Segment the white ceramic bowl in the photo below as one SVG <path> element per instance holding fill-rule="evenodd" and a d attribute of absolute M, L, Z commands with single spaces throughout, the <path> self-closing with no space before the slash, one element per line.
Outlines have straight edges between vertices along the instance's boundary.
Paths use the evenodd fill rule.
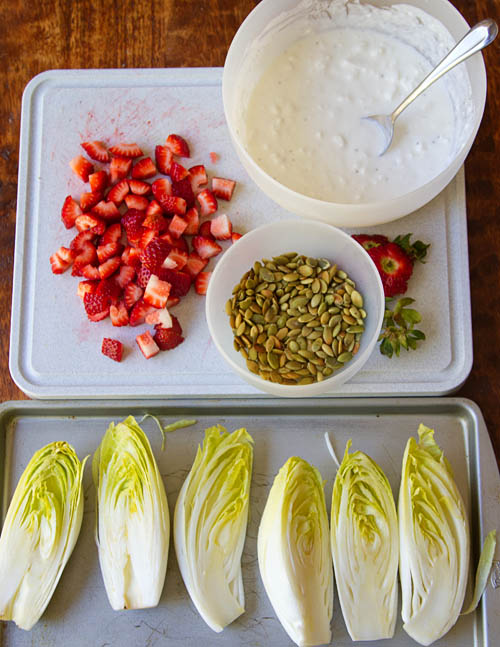
<path fill-rule="evenodd" d="M 218 262 L 210 280 L 206 300 L 206 317 L 210 333 L 217 348 L 223 357 L 236 372 L 254 387 L 277 396 L 302 397 L 334 392 L 346 381 L 361 369 L 374 349 L 383 319 L 385 303 L 381 279 L 373 262 L 362 246 L 342 231 L 324 223 L 299 220 L 277 222 L 260 227 L 246 234 L 225 252 Z M 364 308 L 367 313 L 365 330 L 361 338 L 360 349 L 350 362 L 323 381 L 307 385 L 280 385 L 265 380 L 247 370 L 245 358 L 233 348 L 233 335 L 225 309 L 226 303 L 232 295 L 232 290 L 246 272 L 258 261 L 292 251 L 314 258 L 325 258 L 336 264 L 348 274 L 364 298 Z"/>
<path fill-rule="evenodd" d="M 248 153 L 238 133 L 238 121 L 241 117 L 242 107 L 245 103 L 244 93 L 248 94 L 267 63 L 279 54 L 277 39 L 268 39 L 264 53 L 260 53 L 258 62 L 248 64 L 250 47 L 266 30 L 270 22 L 284 12 L 294 8 L 299 4 L 299 0 L 262 0 L 242 23 L 230 46 L 224 67 L 222 88 L 225 114 L 233 144 L 243 165 L 256 184 L 272 199 L 290 212 L 341 227 L 373 226 L 394 220 L 415 211 L 436 196 L 453 178 L 463 163 L 471 147 L 482 119 L 486 95 L 486 74 L 482 56 L 477 54 L 465 63 L 472 90 L 474 115 L 470 134 L 458 149 L 450 164 L 436 177 L 419 188 L 399 197 L 384 201 L 361 204 L 343 204 L 323 201 L 300 194 L 279 183 L 264 171 Z M 468 24 L 448 0 L 360 0 L 381 6 L 404 3 L 420 8 L 441 21 L 455 39 L 459 40 L 468 29 Z M 287 35 L 291 21 L 279 31 Z"/>

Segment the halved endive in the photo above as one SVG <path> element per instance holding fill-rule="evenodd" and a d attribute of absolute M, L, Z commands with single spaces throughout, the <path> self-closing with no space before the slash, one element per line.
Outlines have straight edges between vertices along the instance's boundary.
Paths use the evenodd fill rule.
<path fill-rule="evenodd" d="M 73 449 L 67 442 L 53 442 L 36 452 L 25 469 L 18 483 L 8 510 L 0 539 L 0 620 L 13 620 L 21 629 L 30 630 L 40 618 L 49 602 L 75 545 L 81 528 L 84 499 L 82 489 L 82 479 L 85 460 L 81 463 Z"/>
<path fill-rule="evenodd" d="M 119 424 L 110 424 L 93 458 L 93 473 L 97 496 L 96 527 L 95 533 L 102 575 L 110 604 L 114 610 L 149 608 L 158 604 L 163 588 L 168 558 L 170 525 L 168 505 L 161 476 L 148 439 L 132 415 Z"/>
<path fill-rule="evenodd" d="M 199 447 L 192 467 L 182 487 L 177 500 L 174 519 L 174 542 L 180 570 L 189 595 L 203 619 L 214 631 L 219 632 L 243 613 L 245 603 L 241 567 L 241 560 L 248 519 L 250 486 L 253 457 L 253 440 L 244 428 L 228 433 L 221 425 L 206 429 L 203 447 Z"/>
<path fill-rule="evenodd" d="M 397 582 L 399 538 L 396 508 L 390 484 L 380 467 L 367 455 L 359 451 L 349 454 L 352 441 L 348 441 L 343 459 L 336 476 L 333 489 L 331 513 L 331 542 L 336 582 L 343 615 L 350 636 L 354 641 L 387 639 L 393 636 L 396 622 L 398 589 Z"/>
<path fill-rule="evenodd" d="M 317 469 L 299 457 L 291 457 L 279 471 L 271 488 L 261 521 L 258 534 L 258 558 L 260 573 L 268 596 L 277 616 L 290 638 L 300 647 L 328 644 L 331 638 L 330 624 L 333 611 L 333 574 L 327 514 L 323 489 L 324 485 L 321 475 Z"/>
<path fill-rule="evenodd" d="M 400 573 L 402 592 L 402 615 L 405 631 L 420 644 L 429 645 L 444 635 L 455 624 L 463 604 L 468 577 L 470 544 L 468 522 L 463 501 L 454 480 L 451 468 L 442 451 L 434 440 L 434 431 L 421 424 L 418 429 L 419 442 L 410 437 L 404 455 L 398 508 L 400 536 Z"/>

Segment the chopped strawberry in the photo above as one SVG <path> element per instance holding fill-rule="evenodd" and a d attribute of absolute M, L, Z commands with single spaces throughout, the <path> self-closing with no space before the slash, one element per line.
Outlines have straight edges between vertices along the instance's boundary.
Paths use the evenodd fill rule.
<path fill-rule="evenodd" d="M 102 279 L 107 278 L 113 274 L 120 267 L 121 261 L 119 257 L 115 256 L 107 260 L 103 263 L 99 265 L 99 273 Z"/>
<path fill-rule="evenodd" d="M 191 186 L 194 193 L 197 193 L 200 189 L 200 187 L 205 185 L 208 183 L 208 179 L 205 167 L 204 165 L 197 165 L 189 168 Z"/>
<path fill-rule="evenodd" d="M 132 282 L 136 274 L 136 270 L 131 266 L 126 265 L 122 265 L 118 274 L 115 279 L 117 284 L 123 289 L 130 283 Z"/>
<path fill-rule="evenodd" d="M 147 229 L 152 229 L 159 233 L 160 232 L 165 231 L 168 227 L 168 222 L 166 218 L 162 215 L 160 207 L 160 213 L 150 213 L 149 215 L 146 209 L 146 217 L 143 222 L 143 226 Z"/>
<path fill-rule="evenodd" d="M 91 213 L 92 217 L 94 217 L 97 221 L 97 223 L 90 231 L 97 236 L 101 236 L 105 233 L 106 229 L 106 223 L 100 218 L 96 216 Z"/>
<path fill-rule="evenodd" d="M 136 271 L 140 268 L 141 264 L 140 257 L 143 251 L 140 249 L 128 246 L 125 249 L 121 256 L 121 260 L 123 264 L 133 267 Z"/>
<path fill-rule="evenodd" d="M 120 301 L 117 305 L 110 305 L 110 315 L 111 321 L 113 326 L 118 327 L 124 326 L 128 325 L 129 321 L 129 317 L 127 309 L 124 303 Z"/>
<path fill-rule="evenodd" d="M 53 254 L 50 258 L 51 269 L 54 274 L 60 274 L 67 270 L 71 265 L 74 260 L 76 253 L 70 249 L 64 247 L 60 247 L 58 251 Z"/>
<path fill-rule="evenodd" d="M 153 273 L 157 273 L 159 269 L 171 250 L 171 245 L 166 241 L 160 238 L 154 238 L 144 249 L 141 256 L 141 261 L 144 267 L 148 269 Z"/>
<path fill-rule="evenodd" d="M 174 182 L 179 182 L 189 176 L 189 171 L 183 166 L 172 160 L 170 167 L 170 171 L 169 175 Z M 190 182 L 189 185 L 190 187 Z"/>
<path fill-rule="evenodd" d="M 116 304 L 121 296 L 122 290 L 114 277 L 110 277 L 112 278 L 101 279 L 98 284 L 95 293 L 108 298 L 109 302 L 113 304 Z"/>
<path fill-rule="evenodd" d="M 136 337 L 136 341 L 141 351 L 146 359 L 148 359 L 154 356 L 160 352 L 160 350 L 149 331 L 146 331 Z"/>
<path fill-rule="evenodd" d="M 215 239 L 211 231 L 211 221 L 207 220 L 200 225 L 199 231 L 199 235 L 212 240 L 216 240 Z"/>
<path fill-rule="evenodd" d="M 90 174 L 94 172 L 94 166 L 85 158 L 81 155 L 78 155 L 69 162 L 69 164 L 75 174 L 79 177 L 86 183 Z"/>
<path fill-rule="evenodd" d="M 122 179 L 115 184 L 110 190 L 107 195 L 107 200 L 113 202 L 117 205 L 120 205 L 129 193 L 130 189 L 128 181 L 126 179 Z"/>
<path fill-rule="evenodd" d="M 108 152 L 105 146 L 102 142 L 98 141 L 93 141 L 89 142 L 85 142 L 81 143 L 82 147 L 91 159 L 104 163 L 109 162 L 110 157 Z"/>
<path fill-rule="evenodd" d="M 113 257 L 117 256 L 121 254 L 123 250 L 123 246 L 119 243 L 108 243 L 104 245 L 99 245 L 97 248 L 97 257 L 100 264 L 104 263 L 104 262 Z"/>
<path fill-rule="evenodd" d="M 100 244 L 105 245 L 109 243 L 116 243 L 120 242 L 122 235 L 122 228 L 120 223 L 114 223 L 109 225 L 105 231 L 101 239 Z"/>
<path fill-rule="evenodd" d="M 201 258 L 206 259 L 213 257 L 219 254 L 223 250 L 218 243 L 206 237 L 198 235 L 194 237 L 192 243 L 195 250 Z"/>
<path fill-rule="evenodd" d="M 99 226 L 99 224 L 103 222 L 96 216 L 89 214 L 85 214 L 78 216 L 75 221 L 75 225 L 78 232 L 82 232 Z"/>
<path fill-rule="evenodd" d="M 159 178 L 153 182 L 151 186 L 153 194 L 157 201 L 161 206 L 163 200 L 172 195 L 172 184 L 169 178 Z"/>
<path fill-rule="evenodd" d="M 210 226 L 210 230 L 215 239 L 220 240 L 230 240 L 232 233 L 232 224 L 226 214 L 222 214 L 211 220 Z"/>
<path fill-rule="evenodd" d="M 78 203 L 70 195 L 65 198 L 61 212 L 61 218 L 66 228 L 68 229 L 74 226 L 77 217 L 81 216 L 83 212 Z"/>
<path fill-rule="evenodd" d="M 156 308 L 165 308 L 171 289 L 171 286 L 168 282 L 160 280 L 157 275 L 153 274 L 150 277 L 145 290 L 143 299 L 148 304 Z"/>
<path fill-rule="evenodd" d="M 178 297 L 184 297 L 188 292 L 191 285 L 191 279 L 190 275 L 183 271 L 172 269 L 161 268 L 158 273 L 160 279 L 171 284 L 171 296 Z"/>
<path fill-rule="evenodd" d="M 186 201 L 182 198 L 172 196 L 164 197 L 162 201 L 157 195 L 157 198 L 161 205 L 163 210 L 169 214 L 173 214 L 184 215 L 186 212 Z"/>
<path fill-rule="evenodd" d="M 172 319 L 170 314 L 167 308 L 160 308 L 162 309 L 157 309 L 152 313 L 148 313 L 145 318 L 145 322 L 150 325 L 156 325 L 160 326 L 164 328 L 172 328 Z"/>
<path fill-rule="evenodd" d="M 195 196 L 192 189 L 190 177 L 186 177 L 182 179 L 177 181 L 173 181 L 172 186 L 172 196 L 183 198 L 186 202 L 187 208 L 191 208 L 194 204 L 195 200 Z"/>
<path fill-rule="evenodd" d="M 139 242 L 139 246 L 141 249 L 145 249 L 149 243 L 153 241 L 154 239 L 158 237 L 158 233 L 156 230 L 152 229 L 147 229 L 145 227 L 143 233 Z"/>
<path fill-rule="evenodd" d="M 146 210 L 146 217 L 152 215 L 158 215 L 163 213 L 163 211 L 160 205 L 156 199 L 152 199 L 149 204 Z"/>
<path fill-rule="evenodd" d="M 95 322 L 105 318 L 109 315 L 109 297 L 103 294 L 99 294 L 96 290 L 96 292 L 86 292 L 83 299 L 84 307 L 88 317 L 90 320 Z"/>
<path fill-rule="evenodd" d="M 83 266 L 78 273 L 79 275 L 83 276 L 87 279 L 91 280 L 96 281 L 100 280 L 100 276 L 99 269 L 91 264 L 86 264 L 88 265 Z"/>
<path fill-rule="evenodd" d="M 192 278 L 196 277 L 205 267 L 208 263 L 208 259 L 203 259 L 195 252 L 191 252 L 188 257 L 186 264 L 186 270 Z"/>
<path fill-rule="evenodd" d="M 109 177 L 106 171 L 100 170 L 89 175 L 88 179 L 90 186 L 92 192 L 103 191 L 108 186 L 109 182 Z"/>
<path fill-rule="evenodd" d="M 140 300 L 143 294 L 143 289 L 134 283 L 129 283 L 124 290 L 124 301 L 127 309 L 131 309 L 135 304 L 136 302 Z"/>
<path fill-rule="evenodd" d="M 159 172 L 165 175 L 170 175 L 170 166 L 172 162 L 173 158 L 173 154 L 168 146 L 162 146 L 158 145 L 155 149 L 155 159 L 157 168 Z"/>
<path fill-rule="evenodd" d="M 216 197 L 227 201 L 231 200 L 231 199 L 236 183 L 235 181 L 226 178 L 212 177 L 212 192 Z"/>
<path fill-rule="evenodd" d="M 165 260 L 162 265 L 162 268 L 169 269 L 175 269 L 179 266 L 177 266 L 177 262 L 168 256 Z"/>
<path fill-rule="evenodd" d="M 84 294 L 88 292 L 93 293 L 96 291 L 98 285 L 98 281 L 92 280 L 84 280 L 79 282 L 78 286 L 77 295 L 82 299 L 84 298 Z"/>
<path fill-rule="evenodd" d="M 170 296 L 167 302 L 167 309 L 169 310 L 180 303 L 180 298 L 176 296 Z"/>
<path fill-rule="evenodd" d="M 90 242 L 94 240 L 95 236 L 94 232 L 91 230 L 81 231 L 70 243 L 70 248 L 74 251 L 80 251 L 84 249 L 84 244 Z"/>
<path fill-rule="evenodd" d="M 187 253 L 189 253 L 189 246 L 187 241 L 185 237 L 181 236 L 180 238 L 176 239 L 173 237 L 171 237 L 171 244 L 174 248 L 185 251 Z M 165 236 L 162 236 L 164 239 L 167 234 L 163 235 Z"/>
<path fill-rule="evenodd" d="M 156 326 L 155 331 L 154 340 L 159 347 L 162 351 L 170 350 L 176 347 L 185 340 L 180 333 L 173 329 L 173 327 L 169 328 L 164 328 L 160 326 Z"/>
<path fill-rule="evenodd" d="M 214 164 L 219 160 L 219 155 L 215 152 L 210 152 L 209 154 L 211 162 Z"/>
<path fill-rule="evenodd" d="M 125 198 L 125 203 L 129 209 L 134 209 L 141 210 L 145 211 L 149 205 L 149 200 L 145 197 L 130 193 Z"/>
<path fill-rule="evenodd" d="M 110 147 L 109 150 L 114 156 L 126 158 L 132 158 L 141 157 L 144 153 L 136 143 L 129 144 L 127 143 L 120 143 L 120 144 Z"/>
<path fill-rule="evenodd" d="M 205 189 L 196 195 L 196 196 L 201 208 L 201 215 L 206 216 L 211 214 L 217 211 L 218 206 L 216 198 L 212 191 Z"/>
<path fill-rule="evenodd" d="M 145 213 L 134 209 L 130 209 L 121 217 L 121 223 L 125 229 L 128 240 L 131 244 L 138 244 L 145 230 L 142 224 L 145 218 Z"/>
<path fill-rule="evenodd" d="M 123 352 L 123 344 L 119 341 L 114 339 L 108 338 L 103 338 L 101 350 L 104 355 L 115 361 L 119 362 L 122 360 Z"/>
<path fill-rule="evenodd" d="M 103 196 L 103 191 L 97 191 L 95 192 L 85 192 L 81 194 L 80 199 L 80 206 L 83 212 L 89 211 L 93 207 L 102 200 Z"/>
<path fill-rule="evenodd" d="M 206 272 L 202 271 L 196 276 L 194 285 L 196 293 L 204 296 L 206 293 L 208 288 L 208 284 L 212 273 L 211 271 Z"/>
<path fill-rule="evenodd" d="M 146 157 L 136 162 L 132 169 L 132 178 L 142 180 L 155 176 L 158 172 L 154 163 L 150 157 Z"/>
<path fill-rule="evenodd" d="M 148 305 L 141 297 L 134 305 L 129 315 L 129 325 L 136 326 L 144 323 L 146 315 L 150 313 L 155 311 L 155 307 Z"/>
<path fill-rule="evenodd" d="M 187 221 L 183 218 L 177 215 L 174 215 L 169 225 L 168 230 L 171 235 L 175 238 L 179 238 L 183 234 L 187 227 Z"/>
<path fill-rule="evenodd" d="M 82 243 L 80 247 L 79 254 L 75 257 L 73 266 L 72 275 L 76 276 L 81 275 L 81 270 L 85 265 L 91 264 L 95 261 L 97 257 L 95 248 L 93 244 L 87 241 Z M 86 278 L 92 278 L 91 276 Z"/>
<path fill-rule="evenodd" d="M 200 224 L 199 221 L 199 214 L 197 208 L 193 207 L 187 211 L 185 215 L 185 219 L 187 223 L 187 226 L 183 234 L 190 235 L 195 235 L 198 233 Z"/>
<path fill-rule="evenodd" d="M 163 263 L 162 267 L 170 269 L 182 269 L 186 264 L 188 259 L 188 255 L 186 251 L 178 249 L 173 248 L 169 253 L 167 257 Z"/>
<path fill-rule="evenodd" d="M 405 294 L 407 287 L 407 283 L 413 271 L 413 264 L 409 256 L 395 243 L 390 242 L 379 246 L 372 247 L 367 251 L 374 262 L 381 277 L 385 296 L 390 297 L 400 294 Z"/>
<path fill-rule="evenodd" d="M 368 251 L 374 247 L 378 247 L 385 244 L 389 242 L 389 240 L 386 236 L 375 234 L 369 235 L 361 234 L 356 235 L 352 235 L 352 238 L 360 244 Z"/>
<path fill-rule="evenodd" d="M 137 280 L 136 278 L 137 283 L 141 288 L 145 288 L 146 287 L 150 277 L 152 274 L 151 270 L 149 269 L 144 265 L 142 265 L 137 272 Z"/>
<path fill-rule="evenodd" d="M 170 134 L 167 138 L 166 142 L 166 146 L 171 150 L 173 154 L 182 157 L 190 157 L 190 153 L 188 145 L 184 138 L 178 135 L 174 134 Z"/>
<path fill-rule="evenodd" d="M 125 157 L 113 157 L 111 161 L 109 169 L 111 182 L 114 183 L 126 177 L 128 174 L 132 165 L 132 159 Z"/>
<path fill-rule="evenodd" d="M 129 182 L 130 191 L 134 194 L 139 195 L 144 195 L 148 194 L 151 190 L 151 185 L 147 182 L 141 180 L 135 179 L 130 179 Z"/>
<path fill-rule="evenodd" d="M 233 244 L 237 242 L 241 237 L 242 239 L 242 234 L 235 232 L 233 232 L 231 236 L 231 240 Z"/>
<path fill-rule="evenodd" d="M 107 202 L 105 201 L 101 201 L 93 208 L 93 212 L 100 216 L 102 218 L 107 221 L 115 221 L 120 219 L 121 215 L 117 208 L 116 204 L 111 201 Z"/>

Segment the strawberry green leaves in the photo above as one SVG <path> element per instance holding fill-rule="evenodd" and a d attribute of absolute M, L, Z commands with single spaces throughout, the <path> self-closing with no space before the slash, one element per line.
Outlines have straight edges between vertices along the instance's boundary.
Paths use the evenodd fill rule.
<path fill-rule="evenodd" d="M 381 332 L 378 341 L 380 341 L 380 352 L 390 358 L 394 355 L 399 356 L 402 347 L 408 351 L 417 349 L 418 342 L 425 340 L 425 333 L 415 328 L 415 325 L 421 323 L 421 315 L 417 310 L 407 307 L 416 301 L 411 298 L 407 297 L 398 300 L 393 310 L 388 307 L 386 308 Z M 393 300 L 386 297 L 386 306 Z"/>

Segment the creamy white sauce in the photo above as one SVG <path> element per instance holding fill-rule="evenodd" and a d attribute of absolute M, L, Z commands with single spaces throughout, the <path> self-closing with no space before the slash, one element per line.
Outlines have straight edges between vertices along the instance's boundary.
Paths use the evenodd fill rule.
<path fill-rule="evenodd" d="M 394 5 L 390 10 L 355 4 L 352 11 L 344 9 L 352 4 L 342 0 L 328 2 L 329 11 L 311 20 L 308 14 L 292 21 L 293 30 L 302 36 L 292 40 L 265 66 L 248 97 L 241 127 L 248 152 L 268 174 L 291 189 L 318 199 L 342 203 L 365 203 L 394 198 L 422 186 L 444 170 L 471 128 L 472 104 L 468 79 L 464 71 L 453 79 L 438 81 L 397 119 L 393 144 L 385 155 L 379 156 L 383 140 L 377 126 L 362 119 L 367 115 L 390 113 L 428 73 L 445 52 L 453 46 L 453 39 L 438 21 L 421 11 L 405 5 Z M 343 9 L 337 16 L 332 8 Z"/>

